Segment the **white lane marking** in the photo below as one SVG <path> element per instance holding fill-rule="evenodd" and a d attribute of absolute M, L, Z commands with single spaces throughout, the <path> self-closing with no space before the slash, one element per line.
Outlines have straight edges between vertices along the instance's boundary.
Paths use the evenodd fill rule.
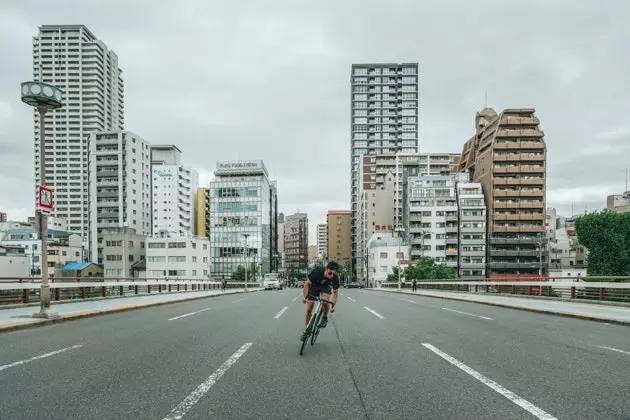
<path fill-rule="evenodd" d="M 422 343 L 422 345 L 455 366 L 467 373 L 484 384 L 541 420 L 558 420 L 558 419 L 507 389 L 456 359 L 445 353 L 428 343 Z"/>
<path fill-rule="evenodd" d="M 618 349 L 612 347 L 604 346 L 596 346 L 603 349 L 605 349 L 621 353 L 628 355 L 630 355 L 630 352 Z"/>
<path fill-rule="evenodd" d="M 163 420 L 180 420 L 210 389 L 243 354 L 254 344 L 250 342 L 243 345 L 225 362 L 211 375 L 210 375 L 206 381 L 201 384 L 167 415 Z"/>
<path fill-rule="evenodd" d="M 348 296 L 347 295 L 347 299 L 351 300 L 352 302 L 356 302 L 356 300 Z"/>
<path fill-rule="evenodd" d="M 449 311 L 467 315 L 484 319 L 489 320 L 494 320 L 491 318 L 482 316 L 469 313 L 452 309 L 446 308 L 441 308 L 441 309 Z"/>
<path fill-rule="evenodd" d="M 415 303 L 417 302 L 409 299 L 401 298 L 401 300 L 412 303 L 416 304 Z"/>
<path fill-rule="evenodd" d="M 242 299 L 238 299 L 232 302 L 232 303 L 236 303 L 245 299 L 246 298 L 240 298 Z"/>
<path fill-rule="evenodd" d="M 201 310 L 189 313 L 174 317 L 168 319 L 169 321 L 174 320 L 175 320 L 186 317 L 202 312 L 203 312 L 208 310 L 212 308 L 206 308 Z"/>
<path fill-rule="evenodd" d="M 366 306 L 364 306 L 364 310 L 365 309 L 370 312 L 376 316 L 381 319 L 384 319 L 384 317 L 375 311 L 370 308 Z"/>
<path fill-rule="evenodd" d="M 0 371 L 2 371 L 16 366 L 21 365 L 37 360 L 49 357 L 58 354 L 62 353 L 66 351 L 82 347 L 84 345 L 72 345 L 74 346 L 64 348 L 54 351 L 40 355 L 27 359 L 0 366 Z"/>
<path fill-rule="evenodd" d="M 274 317 L 274 319 L 278 319 L 288 308 L 288 306 L 286 306 L 280 310 Z"/>
<path fill-rule="evenodd" d="M 296 296 L 292 301 L 296 301 L 299 297 L 300 296 Z"/>

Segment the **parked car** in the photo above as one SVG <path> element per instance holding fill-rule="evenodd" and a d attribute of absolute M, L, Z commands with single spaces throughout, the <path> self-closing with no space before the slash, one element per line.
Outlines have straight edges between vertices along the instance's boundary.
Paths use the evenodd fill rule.
<path fill-rule="evenodd" d="M 359 288 L 361 287 L 359 283 L 357 282 L 351 282 L 346 285 L 347 288 Z"/>

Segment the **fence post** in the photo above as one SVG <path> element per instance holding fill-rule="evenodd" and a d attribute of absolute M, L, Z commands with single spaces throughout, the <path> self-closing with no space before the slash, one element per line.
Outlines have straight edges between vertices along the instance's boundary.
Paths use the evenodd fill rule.
<path fill-rule="evenodd" d="M 147 293 L 149 293 L 150 295 L 151 291 L 151 285 L 147 285 Z"/>
<path fill-rule="evenodd" d="M 134 286 L 135 290 L 135 294 L 137 295 L 138 293 L 138 286 L 136 286 L 138 285 Z"/>
<path fill-rule="evenodd" d="M 81 292 L 83 300 L 84 299 L 86 298 L 86 289 L 85 287 L 81 287 Z"/>
<path fill-rule="evenodd" d="M 106 291 L 106 287 L 103 286 L 101 289 L 102 289 L 102 297 L 106 297 L 107 295 Z"/>
<path fill-rule="evenodd" d="M 119 286 L 119 288 L 120 296 L 124 296 L 124 290 L 123 286 Z"/>
<path fill-rule="evenodd" d="M 605 290 L 603 287 L 601 289 L 600 287 L 599 300 L 605 300 Z"/>
<path fill-rule="evenodd" d="M 28 303 L 29 299 L 29 289 L 23 289 L 22 294 L 22 302 L 24 303 Z"/>
<path fill-rule="evenodd" d="M 168 292 L 171 292 L 171 284 L 168 284 Z"/>

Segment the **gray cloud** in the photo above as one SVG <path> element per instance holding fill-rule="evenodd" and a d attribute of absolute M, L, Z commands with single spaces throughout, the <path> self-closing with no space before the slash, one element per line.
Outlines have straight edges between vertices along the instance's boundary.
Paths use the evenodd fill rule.
<path fill-rule="evenodd" d="M 486 88 L 490 105 L 498 109 L 509 107 L 536 107 L 548 145 L 548 203 L 567 215 L 574 208 L 603 206 L 606 194 L 624 189 L 624 168 L 628 165 L 630 132 L 626 117 L 630 112 L 630 61 L 624 52 L 630 43 L 630 30 L 626 24 L 630 3 L 611 0 L 595 2 L 549 1 L 508 2 L 502 1 L 362 1 L 360 8 L 354 1 L 253 1 L 232 2 L 182 1 L 89 2 L 74 0 L 47 2 L 29 0 L 0 5 L 0 127 L 0 208 L 11 210 L 13 217 L 24 217 L 33 210 L 32 111 L 19 102 L 19 83 L 31 76 L 31 40 L 41 23 L 84 23 L 118 55 L 126 86 L 126 127 L 153 143 L 178 143 L 188 163 L 199 168 L 206 180 L 217 160 L 240 158 L 264 158 L 272 176 L 278 180 L 281 212 L 290 213 L 298 209 L 309 213 L 313 243 L 315 223 L 324 222 L 326 210 L 349 208 L 349 70 L 352 62 L 377 61 L 419 61 L 422 75 L 422 152 L 458 152 L 472 133 L 474 113 L 483 106 Z"/>

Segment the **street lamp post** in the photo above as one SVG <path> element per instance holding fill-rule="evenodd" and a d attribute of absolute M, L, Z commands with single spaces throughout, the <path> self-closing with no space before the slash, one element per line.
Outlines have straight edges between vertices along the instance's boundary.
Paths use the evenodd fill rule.
<path fill-rule="evenodd" d="M 248 266 L 247 268 L 248 262 L 248 237 L 251 235 L 248 233 L 243 233 L 242 235 L 245 239 L 245 291 L 247 291 L 247 285 L 248 277 L 247 279 L 248 273 Z"/>
<path fill-rule="evenodd" d="M 45 116 L 47 112 L 62 107 L 62 91 L 56 87 L 42 82 L 40 73 L 40 82 L 29 81 L 21 83 L 21 101 L 36 108 L 39 113 L 39 165 L 40 179 L 38 193 L 38 207 L 36 211 L 36 219 L 39 225 L 39 233 L 41 244 L 40 272 L 42 277 L 40 289 L 40 311 L 32 316 L 38 318 L 52 318 L 58 315 L 50 311 L 50 288 L 48 280 L 47 243 L 48 238 L 47 217 L 43 207 L 50 211 L 53 205 L 52 194 L 47 190 L 43 190 L 46 186 L 45 159 Z"/>
<path fill-rule="evenodd" d="M 397 257 L 398 263 L 398 290 L 401 290 L 401 251 L 402 233 L 404 233 L 404 229 L 400 227 L 398 227 L 395 229 L 398 234 L 398 253 Z"/>

